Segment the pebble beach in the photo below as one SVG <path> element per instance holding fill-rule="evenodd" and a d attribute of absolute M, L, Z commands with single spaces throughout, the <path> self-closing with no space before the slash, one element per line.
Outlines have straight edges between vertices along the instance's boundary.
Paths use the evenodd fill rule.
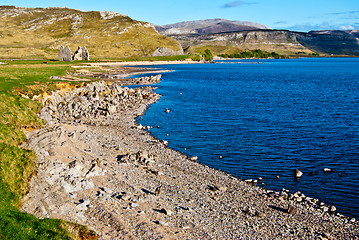
<path fill-rule="evenodd" d="M 335 206 L 331 206 L 298 192 L 292 193 L 284 190 L 276 192 L 264 188 L 258 184 L 258 180 L 242 180 L 223 172 L 198 163 L 195 156 L 187 156 L 167 147 L 167 142 L 152 136 L 144 130 L 152 127 L 139 125 L 135 119 L 144 113 L 149 106 L 160 99 L 152 87 L 126 88 L 121 81 L 114 79 L 110 82 L 103 81 L 93 82 L 68 92 L 56 92 L 42 100 L 44 106 L 40 114 L 47 124 L 43 128 L 27 133 L 28 147 L 34 150 L 39 158 L 36 167 L 37 174 L 31 179 L 29 192 L 23 200 L 22 210 L 31 213 L 40 218 L 59 218 L 85 225 L 94 230 L 100 239 L 359 239 L 359 227 L 358 222 L 337 212 Z M 151 78 L 134 80 L 129 82 L 141 85 L 161 81 L 159 76 Z"/>

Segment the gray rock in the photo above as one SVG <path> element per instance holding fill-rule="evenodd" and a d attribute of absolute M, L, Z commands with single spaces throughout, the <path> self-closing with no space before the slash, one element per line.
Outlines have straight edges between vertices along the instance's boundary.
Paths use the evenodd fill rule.
<path fill-rule="evenodd" d="M 137 203 L 130 203 L 130 206 L 133 208 L 139 207 L 139 204 Z"/>
<path fill-rule="evenodd" d="M 56 76 L 51 76 L 50 79 L 55 80 L 65 80 L 63 78 Z"/>
<path fill-rule="evenodd" d="M 164 208 L 163 208 L 159 210 L 159 212 L 164 213 L 164 214 L 169 216 L 173 214 L 174 213 L 170 210 L 168 210 Z"/>
<path fill-rule="evenodd" d="M 247 215 L 251 216 L 255 216 L 259 214 L 258 213 L 255 208 L 251 207 L 247 207 L 243 210 Z"/>
<path fill-rule="evenodd" d="M 297 210 L 294 206 L 290 205 L 289 204 L 287 211 L 289 214 L 294 215 L 297 213 Z"/>
<path fill-rule="evenodd" d="M 227 187 L 222 186 L 218 188 L 219 190 L 223 192 L 227 191 Z"/>
<path fill-rule="evenodd" d="M 323 212 L 328 212 L 329 210 L 330 209 L 326 206 L 322 206 L 321 208 Z"/>
<path fill-rule="evenodd" d="M 322 234 L 322 236 L 328 239 L 332 238 L 330 237 L 332 236 L 328 233 L 326 232 Z"/>
<path fill-rule="evenodd" d="M 294 172 L 295 178 L 299 178 L 302 177 L 303 173 L 298 169 L 295 169 Z"/>
<path fill-rule="evenodd" d="M 336 207 L 335 206 L 331 206 L 330 208 L 330 212 L 333 213 L 337 211 Z"/>
<path fill-rule="evenodd" d="M 155 190 L 155 195 L 157 196 L 161 193 L 162 185 L 158 186 Z"/>
<path fill-rule="evenodd" d="M 129 201 L 131 198 L 131 196 L 127 194 L 123 194 L 125 195 L 122 195 L 121 199 L 124 201 Z"/>
<path fill-rule="evenodd" d="M 168 56 L 179 55 L 183 54 L 183 51 L 181 47 L 179 51 L 177 51 L 173 50 L 166 47 L 159 47 L 161 48 L 157 48 L 153 53 L 152 56 Z"/>

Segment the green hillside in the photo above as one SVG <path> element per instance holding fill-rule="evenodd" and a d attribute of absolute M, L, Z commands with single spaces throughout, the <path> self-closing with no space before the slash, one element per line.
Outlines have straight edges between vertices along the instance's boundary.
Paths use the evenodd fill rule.
<path fill-rule="evenodd" d="M 73 53 L 78 46 L 86 46 L 90 53 L 91 59 L 116 59 L 122 57 L 128 57 L 151 56 L 157 48 L 161 48 L 165 47 L 175 51 L 181 50 L 177 41 L 169 37 L 158 34 L 152 24 L 138 21 L 132 19 L 126 15 L 112 12 L 97 12 L 99 11 L 86 12 L 79 10 L 64 8 L 22 8 L 11 6 L 0 6 L 0 59 L 24 58 L 35 59 L 41 58 L 50 59 L 52 58 L 57 59 L 59 47 L 63 45 L 69 45 Z"/>

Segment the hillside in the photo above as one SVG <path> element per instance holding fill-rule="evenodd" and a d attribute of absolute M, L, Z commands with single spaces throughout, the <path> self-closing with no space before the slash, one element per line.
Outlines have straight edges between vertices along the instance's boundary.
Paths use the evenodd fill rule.
<path fill-rule="evenodd" d="M 296 33 L 297 39 L 302 45 L 314 50 L 315 51 L 329 54 L 350 55 L 354 55 L 359 56 L 359 31 L 357 30 L 344 31 L 336 30 L 329 31 L 311 31 L 308 33 Z"/>
<path fill-rule="evenodd" d="M 179 41 L 184 49 L 189 53 L 202 52 L 204 49 L 209 48 L 216 55 L 227 53 L 228 54 L 239 52 L 246 50 L 252 50 L 259 49 L 270 52 L 273 51 L 283 55 L 291 55 L 299 52 L 303 52 L 306 54 L 314 53 L 297 41 L 296 34 L 289 31 L 281 30 L 283 31 L 269 30 L 251 30 L 249 31 L 243 31 L 209 34 L 194 34 L 172 35 L 168 35 Z"/>
<path fill-rule="evenodd" d="M 185 50 L 190 53 L 203 51 L 206 48 L 210 48 L 214 54 L 232 53 L 247 50 L 261 49 L 269 52 L 274 51 L 284 55 L 309 54 L 316 52 L 328 55 L 334 54 L 343 55 L 359 55 L 359 48 L 358 35 L 357 31 L 313 31 L 308 33 L 296 32 L 285 30 L 254 30 L 207 34 L 171 34 L 167 35 L 177 39 Z"/>
<path fill-rule="evenodd" d="M 239 31 L 248 30 L 267 29 L 271 29 L 268 27 L 257 23 L 246 21 L 234 21 L 223 19 L 207 19 L 205 20 L 189 21 L 159 26 L 156 26 L 156 28 L 161 34 L 168 35 L 196 34 L 210 34 L 226 32 Z"/>
<path fill-rule="evenodd" d="M 23 8 L 11 6 L 0 6 L 0 58 L 57 58 L 59 48 L 63 45 L 69 45 L 72 51 L 76 50 L 77 46 L 86 46 L 90 53 L 91 59 L 147 56 L 151 56 L 158 48 L 168 48 L 167 54 L 181 53 L 181 49 L 176 41 L 168 37 L 158 34 L 153 25 L 149 23 L 137 21 L 132 19 L 126 15 L 112 12 L 100 12 L 96 11 L 86 12 L 79 10 L 64 8 Z"/>

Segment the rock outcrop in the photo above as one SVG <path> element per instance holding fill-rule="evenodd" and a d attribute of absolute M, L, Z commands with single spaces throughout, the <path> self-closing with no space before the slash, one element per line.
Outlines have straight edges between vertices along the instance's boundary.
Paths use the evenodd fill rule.
<path fill-rule="evenodd" d="M 296 33 L 296 38 L 299 43 L 306 47 L 315 51 L 329 54 L 350 55 L 354 55 L 359 56 L 359 43 L 357 33 L 357 31 L 344 31 L 335 30 L 331 31 L 312 31 L 308 33 Z"/>
<path fill-rule="evenodd" d="M 136 88 L 136 89 L 123 88 L 117 83 L 94 82 L 85 86 L 64 94 L 60 94 L 56 92 L 42 100 L 42 102 L 45 106 L 42 110 L 40 116 L 50 124 L 55 124 L 56 122 L 73 121 L 80 123 L 93 124 L 102 124 L 109 115 L 134 108 L 136 105 L 144 103 L 145 99 L 149 99 L 153 98 L 154 94 L 151 87 Z"/>
<path fill-rule="evenodd" d="M 181 47 L 180 50 L 176 51 L 168 48 L 166 47 L 160 47 L 162 48 L 157 48 L 152 55 L 153 56 L 170 56 L 179 55 L 183 55 L 183 51 Z"/>

